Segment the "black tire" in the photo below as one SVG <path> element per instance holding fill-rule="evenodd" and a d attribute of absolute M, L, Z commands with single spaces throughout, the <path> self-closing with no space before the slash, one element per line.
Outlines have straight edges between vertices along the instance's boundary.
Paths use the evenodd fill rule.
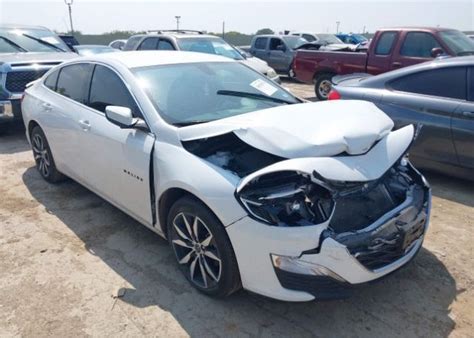
<path fill-rule="evenodd" d="M 331 81 L 334 74 L 328 73 L 323 73 L 325 74 L 318 75 L 315 79 L 315 93 L 318 99 L 322 101 L 327 100 L 331 87 Z"/>
<path fill-rule="evenodd" d="M 177 260 L 180 268 L 190 283 L 201 292 L 211 297 L 223 297 L 228 296 L 241 288 L 240 274 L 233 249 L 224 227 L 214 214 L 200 201 L 187 195 L 175 202 L 171 208 L 167 220 L 168 240 Z M 194 227 L 196 218 L 197 237 Z M 205 233 L 210 233 L 212 239 L 205 241 L 210 237 Z M 189 223 L 187 228 L 184 219 Z M 193 276 L 190 271 L 194 271 Z"/>
<path fill-rule="evenodd" d="M 33 155 L 36 163 L 36 167 L 41 176 L 49 183 L 57 183 L 64 180 L 65 176 L 58 171 L 55 164 L 50 148 L 45 135 L 41 128 L 39 126 L 35 126 L 32 130 L 30 136 L 32 147 Z"/>

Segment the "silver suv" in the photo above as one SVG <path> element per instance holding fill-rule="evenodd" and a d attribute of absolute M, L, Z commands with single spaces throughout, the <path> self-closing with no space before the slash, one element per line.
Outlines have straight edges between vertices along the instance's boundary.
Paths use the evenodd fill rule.
<path fill-rule="evenodd" d="M 124 51 L 141 50 L 174 50 L 198 52 L 219 55 L 240 61 L 248 66 L 265 75 L 277 83 L 281 82 L 279 77 L 273 68 L 270 67 L 266 62 L 255 57 L 248 57 L 244 54 L 221 38 L 213 35 L 204 34 L 203 32 L 190 30 L 157 30 L 155 31 L 150 31 L 146 34 L 140 34 L 130 37 L 127 41 L 123 49 Z"/>
<path fill-rule="evenodd" d="M 71 53 L 67 46 L 55 33 L 44 27 L 19 25 L 0 25 L 0 133 L 9 125 L 17 122 L 21 122 L 21 115 L 20 100 L 27 84 L 38 79 L 52 67 L 66 60 L 77 56 L 77 54 Z"/>

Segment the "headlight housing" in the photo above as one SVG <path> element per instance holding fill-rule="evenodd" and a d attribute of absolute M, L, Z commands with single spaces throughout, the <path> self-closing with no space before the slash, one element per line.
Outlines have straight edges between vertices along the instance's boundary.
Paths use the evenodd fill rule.
<path fill-rule="evenodd" d="M 271 79 L 272 79 L 274 78 L 278 76 L 277 75 L 276 71 L 272 68 L 268 68 L 267 72 L 266 73 L 267 77 Z"/>
<path fill-rule="evenodd" d="M 237 197 L 241 203 L 251 216 L 270 225 L 279 226 L 304 226 L 318 224 L 322 223 L 328 220 L 334 208 L 334 202 L 330 191 L 320 185 L 315 183 L 311 180 L 309 175 L 292 171 L 283 171 L 263 175 L 258 177 L 251 181 L 242 189 L 237 193 Z"/>

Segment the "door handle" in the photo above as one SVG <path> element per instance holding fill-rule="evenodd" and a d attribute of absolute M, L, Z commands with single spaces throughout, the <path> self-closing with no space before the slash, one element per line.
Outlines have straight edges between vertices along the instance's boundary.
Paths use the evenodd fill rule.
<path fill-rule="evenodd" d="M 473 112 L 466 111 L 462 112 L 462 115 L 469 118 L 474 118 L 474 112 Z"/>
<path fill-rule="evenodd" d="M 51 111 L 52 109 L 52 108 L 51 104 L 45 102 L 43 103 L 42 104 L 43 110 L 47 111 Z"/>
<path fill-rule="evenodd" d="M 399 62 L 393 62 L 392 65 L 393 67 L 397 67 L 397 68 L 402 66 L 403 65 Z"/>
<path fill-rule="evenodd" d="M 86 131 L 90 130 L 91 126 L 90 122 L 87 120 L 79 120 L 79 124 L 84 131 Z"/>

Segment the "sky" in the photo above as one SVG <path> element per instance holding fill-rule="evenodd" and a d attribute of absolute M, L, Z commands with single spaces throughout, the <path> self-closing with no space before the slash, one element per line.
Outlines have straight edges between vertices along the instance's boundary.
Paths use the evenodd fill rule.
<path fill-rule="evenodd" d="M 373 32 L 378 28 L 392 26 L 437 26 L 468 30 L 474 30 L 474 0 L 453 0 L 437 1 L 421 0 L 415 1 L 371 0 L 319 1 L 263 0 L 265 1 L 235 0 L 203 1 L 193 0 L 183 1 L 143 0 L 139 1 L 123 0 L 73 0 L 72 11 L 74 29 L 87 34 L 96 34 L 116 30 L 131 30 L 172 29 L 176 27 L 175 15 L 181 16 L 180 28 L 195 29 L 216 32 L 222 32 L 222 22 L 225 21 L 226 31 L 239 31 L 245 33 L 253 33 L 261 28 L 270 28 L 277 32 L 288 30 L 301 30 L 313 32 L 336 32 L 336 22 L 340 22 L 339 29 L 343 32 L 359 32 L 366 31 Z M 41 25 L 57 31 L 65 32 L 69 30 L 69 21 L 67 7 L 63 0 L 0 0 L 0 23 L 15 23 Z"/>

